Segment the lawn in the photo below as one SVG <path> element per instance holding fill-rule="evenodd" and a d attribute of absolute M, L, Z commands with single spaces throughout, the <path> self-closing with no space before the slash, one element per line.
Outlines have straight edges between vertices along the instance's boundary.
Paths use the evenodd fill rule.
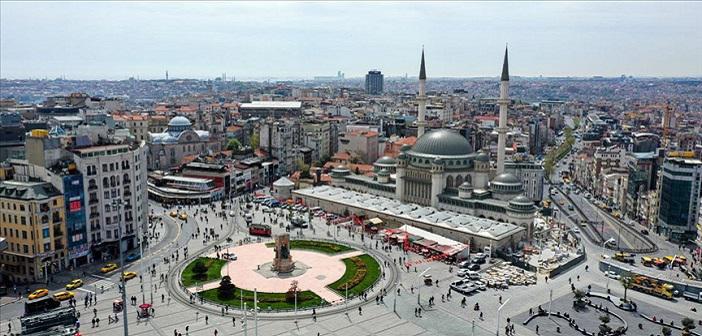
<path fill-rule="evenodd" d="M 218 288 L 213 288 L 199 293 L 204 299 L 221 304 L 225 304 L 234 307 L 241 307 L 241 301 L 240 299 L 243 295 L 243 302 L 247 304 L 247 308 L 253 308 L 254 296 L 254 292 L 246 290 L 242 291 L 238 288 L 234 290 L 233 298 L 229 299 L 221 299 L 218 295 Z M 263 312 L 267 311 L 270 307 L 271 310 L 294 310 L 294 300 L 286 301 L 286 293 L 270 293 L 258 292 L 257 296 L 259 307 Z M 328 304 L 321 297 L 310 291 L 298 292 L 297 301 L 298 309 L 317 307 Z"/>
<path fill-rule="evenodd" d="M 328 287 L 344 297 L 347 285 L 349 297 L 357 296 L 367 290 L 380 277 L 381 269 L 377 261 L 371 256 L 365 254 L 359 256 L 343 259 L 346 267 L 344 275 L 338 280 L 328 286 Z"/>
<path fill-rule="evenodd" d="M 226 260 L 211 258 L 204 257 L 200 257 L 188 264 L 183 271 L 181 277 L 182 282 L 184 286 L 188 287 L 196 284 L 200 284 L 217 280 L 221 279 L 221 268 L 226 264 Z M 197 279 L 193 276 L 195 276 L 194 268 L 197 261 L 202 261 L 205 267 L 207 267 L 206 278 L 204 279 Z"/>
<path fill-rule="evenodd" d="M 309 250 L 331 255 L 341 253 L 349 252 L 356 250 L 348 246 L 333 243 L 329 242 L 308 240 L 290 240 L 290 247 L 293 251 L 294 249 L 303 250 Z M 266 246 L 270 248 L 274 247 L 276 245 L 273 243 L 267 243 Z"/>

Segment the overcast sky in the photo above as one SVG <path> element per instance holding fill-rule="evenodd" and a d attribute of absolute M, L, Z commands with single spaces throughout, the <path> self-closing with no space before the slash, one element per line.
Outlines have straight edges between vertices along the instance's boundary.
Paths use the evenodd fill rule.
<path fill-rule="evenodd" d="M 11 2 L 0 2 L 0 76 L 4 78 L 52 78 L 64 75 L 70 79 L 89 79 L 162 78 L 167 69 L 172 78 L 214 78 L 226 72 L 229 77 L 252 78 L 312 77 L 322 75 L 334 75 L 340 70 L 348 77 L 357 77 L 376 67 L 388 75 L 417 75 L 421 48 L 425 45 L 428 77 L 499 76 L 505 42 L 510 46 L 510 73 L 523 76 L 617 76 L 623 74 L 638 76 L 702 76 L 702 3 L 682 2 L 578 2 L 509 2 L 489 3 L 431 2 L 282 3 L 172 2 L 139 3 L 129 2 Z"/>

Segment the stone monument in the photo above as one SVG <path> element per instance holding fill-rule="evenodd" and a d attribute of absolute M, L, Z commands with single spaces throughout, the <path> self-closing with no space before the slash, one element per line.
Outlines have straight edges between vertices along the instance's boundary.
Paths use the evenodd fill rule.
<path fill-rule="evenodd" d="M 289 234 L 285 233 L 283 234 L 275 235 L 275 248 L 274 246 L 275 256 L 272 265 L 272 270 L 279 273 L 288 273 L 294 271 L 294 263 L 291 256 L 290 251 L 290 241 Z"/>

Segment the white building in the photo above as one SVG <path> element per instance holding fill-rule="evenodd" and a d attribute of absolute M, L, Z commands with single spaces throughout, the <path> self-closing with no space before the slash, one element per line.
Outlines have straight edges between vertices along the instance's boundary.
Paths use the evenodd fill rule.
<path fill-rule="evenodd" d="M 88 238 L 94 256 L 99 258 L 107 253 L 112 257 L 117 257 L 118 244 L 121 226 L 123 235 L 128 238 L 124 241 L 123 248 L 128 249 L 136 248 L 141 234 L 147 229 L 148 207 L 147 173 L 146 160 L 149 148 L 142 141 L 140 144 L 132 146 L 126 144 L 94 146 L 72 150 L 79 171 L 83 172 L 87 208 L 86 214 L 87 218 Z M 113 205 L 121 201 L 121 209 Z"/>

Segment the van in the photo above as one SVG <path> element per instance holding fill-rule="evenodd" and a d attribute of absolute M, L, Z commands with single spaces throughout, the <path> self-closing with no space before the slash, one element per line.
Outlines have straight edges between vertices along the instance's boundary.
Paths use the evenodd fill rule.
<path fill-rule="evenodd" d="M 480 276 L 478 272 L 473 271 L 469 271 L 466 273 L 466 277 L 472 280 L 479 280 L 480 278 Z"/>

